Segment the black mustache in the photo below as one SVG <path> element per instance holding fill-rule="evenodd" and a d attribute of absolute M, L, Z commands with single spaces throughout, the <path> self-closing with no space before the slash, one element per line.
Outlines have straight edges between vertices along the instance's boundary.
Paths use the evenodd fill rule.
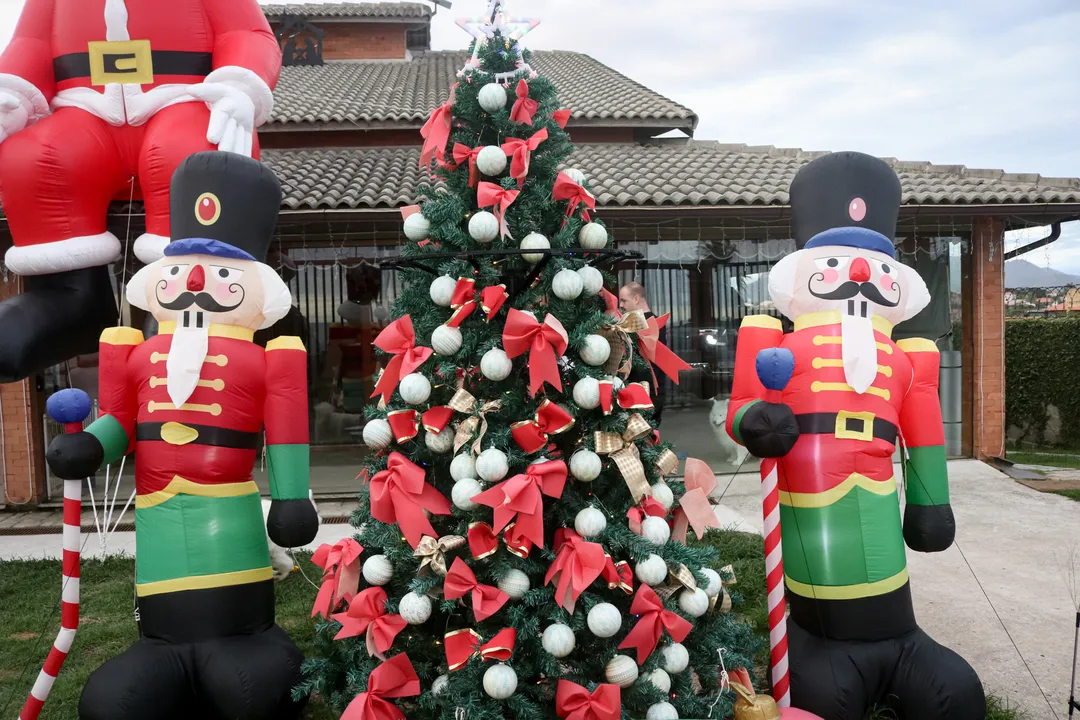
<path fill-rule="evenodd" d="M 886 299 L 876 285 L 870 282 L 859 283 L 854 281 L 848 281 L 829 293 L 817 293 L 807 286 L 811 294 L 820 299 L 833 300 L 846 300 L 861 295 L 876 304 L 891 308 L 899 305 L 899 299 L 892 301 Z"/>
<path fill-rule="evenodd" d="M 183 292 L 174 301 L 166 302 L 157 297 L 162 308 L 170 310 L 181 311 L 186 310 L 194 305 L 208 312 L 228 312 L 240 306 L 244 300 L 243 286 L 235 285 L 230 288 L 235 287 L 239 288 L 241 292 L 241 300 L 232 306 L 226 306 L 219 303 L 210 294 L 203 292 L 196 293 L 190 292 Z"/>

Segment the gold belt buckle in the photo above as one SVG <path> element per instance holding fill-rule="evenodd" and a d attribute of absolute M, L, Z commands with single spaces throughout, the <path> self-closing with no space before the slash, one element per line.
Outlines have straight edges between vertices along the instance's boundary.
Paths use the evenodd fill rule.
<path fill-rule="evenodd" d="M 191 443 L 198 439 L 199 435 L 198 431 L 188 426 L 174 422 L 167 422 L 161 428 L 161 439 L 167 443 L 173 445 L 182 446 Z"/>
<path fill-rule="evenodd" d="M 103 86 L 109 84 L 151 84 L 154 80 L 151 45 L 149 40 L 134 40 L 130 41 L 92 41 L 87 44 L 90 64 L 91 81 L 94 86 Z"/>
<path fill-rule="evenodd" d="M 874 437 L 873 433 L 875 414 L 868 412 L 853 412 L 841 411 L 837 413 L 834 435 L 837 439 L 847 439 L 871 442 Z"/>

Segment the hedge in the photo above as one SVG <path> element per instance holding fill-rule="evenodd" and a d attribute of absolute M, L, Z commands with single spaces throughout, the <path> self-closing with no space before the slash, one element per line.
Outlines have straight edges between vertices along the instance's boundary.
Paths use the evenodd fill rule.
<path fill-rule="evenodd" d="M 1059 444 L 1080 447 L 1080 317 L 1055 319 L 1010 319 L 1006 321 L 1005 341 L 1006 349 L 1006 418 L 1008 427 L 1022 429 L 1024 443 L 1045 444 L 1044 434 L 1048 420 L 1047 405 L 1054 405 L 1059 412 L 1061 424 Z"/>

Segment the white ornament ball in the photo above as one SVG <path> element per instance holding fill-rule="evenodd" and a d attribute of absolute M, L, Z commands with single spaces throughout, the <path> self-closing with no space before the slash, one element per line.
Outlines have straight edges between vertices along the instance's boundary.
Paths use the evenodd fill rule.
<path fill-rule="evenodd" d="M 723 581 L 721 576 L 716 571 L 709 568 L 704 568 L 699 572 L 708 578 L 708 585 L 702 589 L 708 598 L 719 596 L 723 589 Z"/>
<path fill-rule="evenodd" d="M 477 503 L 472 501 L 473 497 L 483 492 L 483 486 L 476 480 L 472 478 L 463 478 L 455 483 L 452 489 L 452 502 L 459 509 L 467 511 L 471 510 L 477 507 Z"/>
<path fill-rule="evenodd" d="M 587 266 L 577 270 L 578 275 L 582 278 L 584 293 L 589 296 L 594 296 L 599 294 L 603 288 L 603 275 L 596 267 Z"/>
<path fill-rule="evenodd" d="M 576 184 L 581 185 L 585 184 L 585 176 L 583 172 L 575 168 L 570 168 L 564 171 Z"/>
<path fill-rule="evenodd" d="M 658 483 L 651 486 L 652 498 L 662 505 L 665 510 L 670 510 L 674 503 L 674 497 L 671 489 L 666 483 Z"/>
<path fill-rule="evenodd" d="M 528 592 L 531 586 L 529 578 L 526 573 L 518 569 L 510 569 L 497 584 L 498 589 L 505 593 L 512 599 L 520 599 Z"/>
<path fill-rule="evenodd" d="M 450 452 L 453 448 L 453 445 L 456 432 L 454 428 L 448 425 L 440 432 L 436 434 L 425 432 L 425 443 L 428 449 L 435 453 L 442 454 Z"/>
<path fill-rule="evenodd" d="M 638 562 L 635 568 L 635 574 L 641 583 L 651 586 L 658 585 L 666 579 L 668 573 L 668 569 L 665 561 L 658 555 L 654 554 L 650 554 L 646 559 Z"/>
<path fill-rule="evenodd" d="M 589 410 L 597 408 L 600 404 L 600 390 L 599 381 L 594 378 L 587 377 L 581 379 L 576 382 L 573 388 L 572 395 L 575 403 L 583 409 Z"/>
<path fill-rule="evenodd" d="M 587 539 L 595 537 L 599 535 L 605 530 L 607 522 L 602 512 L 594 507 L 589 507 L 580 511 L 575 518 L 574 527 L 578 534 Z"/>
<path fill-rule="evenodd" d="M 518 679 L 514 670 L 508 666 L 500 663 L 488 668 L 483 677 L 483 688 L 489 696 L 497 700 L 504 700 L 512 696 L 516 691 Z"/>
<path fill-rule="evenodd" d="M 617 376 L 609 376 L 604 380 L 607 382 L 611 382 L 614 392 L 618 392 L 625 388 L 625 384 L 622 379 Z"/>
<path fill-rule="evenodd" d="M 588 249 L 602 249 L 608 244 L 608 234 L 606 228 L 598 223 L 589 223 L 583 226 L 579 234 L 579 241 L 582 247 Z"/>
<path fill-rule="evenodd" d="M 661 546 L 667 543 L 670 538 L 670 528 L 666 520 L 660 517 L 650 516 L 645 519 L 642 523 L 642 537 L 654 545 Z"/>
<path fill-rule="evenodd" d="M 576 271 L 567 269 L 563 269 L 556 274 L 552 281 L 552 289 L 555 295 L 560 299 L 569 301 L 577 299 L 581 295 L 583 288 L 583 281 Z"/>
<path fill-rule="evenodd" d="M 434 330 L 432 334 L 432 348 L 436 354 L 443 356 L 451 356 L 455 354 L 460 350 L 462 343 L 462 334 L 459 328 L 452 327 L 445 325 L 441 325 Z"/>
<path fill-rule="evenodd" d="M 420 211 L 412 214 L 404 220 L 404 233 L 409 240 L 418 242 L 428 238 L 430 231 L 430 222 Z"/>
<path fill-rule="evenodd" d="M 605 666 L 605 677 L 608 682 L 618 685 L 623 688 L 629 687 L 637 680 L 639 673 L 638 665 L 633 659 L 625 655 L 617 655 Z"/>
<path fill-rule="evenodd" d="M 508 460 L 506 454 L 500 450 L 495 448 L 489 448 L 481 453 L 476 461 L 476 472 L 480 479 L 490 483 L 496 482 L 502 480 L 508 472 Z"/>
<path fill-rule="evenodd" d="M 369 558 L 363 563 L 362 572 L 365 581 L 371 585 L 375 585 L 379 586 L 387 584 L 393 576 L 393 568 L 389 559 L 384 555 L 376 555 Z"/>
<path fill-rule="evenodd" d="M 365 444 L 370 448 L 376 450 L 382 450 L 388 448 L 394 438 L 390 424 L 385 419 L 374 419 L 368 421 L 365 425 L 363 431 L 363 439 Z"/>
<path fill-rule="evenodd" d="M 696 588 L 693 590 L 685 589 L 680 592 L 678 603 L 680 608 L 688 614 L 694 617 L 701 617 L 707 613 L 709 606 L 709 598 L 701 588 Z"/>
<path fill-rule="evenodd" d="M 437 677 L 433 682 L 431 688 L 432 695 L 438 695 L 444 690 L 449 682 L 449 676 L 444 674 Z"/>
<path fill-rule="evenodd" d="M 457 283 L 454 279 L 448 276 L 440 276 L 431 283 L 429 290 L 429 294 L 433 303 L 440 307 L 451 307 L 453 296 Z"/>
<path fill-rule="evenodd" d="M 399 391 L 402 398 L 406 403 L 413 405 L 423 404 L 429 399 L 431 391 L 431 385 L 428 379 L 423 375 L 419 373 L 413 373 L 402 378 L 399 387 Z"/>
<path fill-rule="evenodd" d="M 661 652 L 662 664 L 664 670 L 669 673 L 679 673 L 684 671 L 688 667 L 689 661 L 689 654 L 685 647 L 679 643 L 673 643 L 664 647 Z"/>
<path fill-rule="evenodd" d="M 529 233 L 520 243 L 519 247 L 524 250 L 546 249 L 550 248 L 550 242 L 544 235 L 537 233 Z M 525 253 L 522 256 L 525 261 L 532 264 L 540 262 L 545 256 L 540 253 Z"/>
<path fill-rule="evenodd" d="M 599 455 L 588 449 L 583 449 L 578 451 L 571 457 L 570 466 L 570 473 L 578 480 L 584 482 L 591 482 L 597 479 L 601 472 L 602 468 L 602 462 Z"/>
<path fill-rule="evenodd" d="M 671 683 L 671 678 L 665 670 L 656 667 L 652 672 L 645 676 L 645 680 L 653 685 L 665 694 L 670 693 Z"/>
<path fill-rule="evenodd" d="M 651 705 L 647 710 L 646 716 L 646 720 L 679 720 L 679 716 L 675 707 L 666 701 Z"/>
<path fill-rule="evenodd" d="M 507 93 L 505 88 L 501 84 L 495 83 L 490 83 L 483 86 L 479 92 L 478 99 L 480 105 L 482 109 L 489 113 L 493 113 L 505 107 L 507 102 Z"/>
<path fill-rule="evenodd" d="M 621 613 L 615 606 L 609 603 L 601 603 L 594 606 L 587 615 L 587 624 L 591 632 L 596 636 L 602 638 L 608 638 L 613 636 L 620 630 L 622 623 Z"/>
<path fill-rule="evenodd" d="M 415 593 L 416 592 L 410 592 L 403 596 L 399 604 L 399 609 L 398 613 L 408 624 L 415 625 L 420 625 L 427 621 L 430 617 L 432 613 L 432 604 L 431 600 L 428 596 Z"/>
<path fill-rule="evenodd" d="M 451 476 L 456 482 L 466 478 L 476 478 L 475 462 L 471 454 L 466 452 L 455 457 L 451 463 L 450 470 Z"/>
<path fill-rule="evenodd" d="M 487 176 L 496 176 L 502 173 L 506 169 L 507 163 L 507 157 L 504 151 L 498 146 L 485 146 L 477 155 L 476 163 L 477 167 L 481 173 Z"/>
<path fill-rule="evenodd" d="M 511 374 L 513 367 L 512 362 L 501 348 L 492 348 L 482 357 L 480 365 L 481 372 L 487 379 L 498 382 L 506 379 Z"/>
<path fill-rule="evenodd" d="M 543 632 L 542 641 L 543 648 L 549 653 L 557 658 L 562 658 L 568 656 L 574 649 L 576 645 L 576 638 L 571 628 L 564 624 L 554 624 L 547 627 Z"/>
<path fill-rule="evenodd" d="M 581 359 L 587 364 L 596 367 L 603 365 L 609 359 L 611 351 L 610 345 L 607 339 L 599 335 L 592 334 L 586 336 L 583 344 L 579 351 Z"/>
<path fill-rule="evenodd" d="M 483 243 L 490 243 L 499 235 L 499 223 L 494 214 L 486 211 L 479 211 L 472 216 L 469 222 L 469 234 L 476 242 Z"/>

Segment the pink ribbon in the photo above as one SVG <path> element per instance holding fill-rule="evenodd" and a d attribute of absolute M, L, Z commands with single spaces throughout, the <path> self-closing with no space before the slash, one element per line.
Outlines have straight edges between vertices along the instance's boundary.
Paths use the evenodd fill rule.
<path fill-rule="evenodd" d="M 506 190 L 493 183 L 484 181 L 479 183 L 478 192 L 478 206 L 482 208 L 493 207 L 493 213 L 499 221 L 500 227 L 500 235 L 504 239 L 510 235 L 505 213 L 518 196 L 520 191 L 516 190 Z"/>
<path fill-rule="evenodd" d="M 703 537 L 709 527 L 720 529 L 721 527 L 708 496 L 717 486 L 715 475 L 709 466 L 703 461 L 689 457 L 685 463 L 684 482 L 686 491 L 680 499 L 680 507 L 676 510 L 672 535 L 673 539 L 685 544 L 688 526 L 692 526 L 699 540 Z"/>
<path fill-rule="evenodd" d="M 548 137 L 548 130 L 544 128 L 534 134 L 527 140 L 516 138 L 508 139 L 501 147 L 507 155 L 512 157 L 511 168 L 511 177 L 518 180 L 519 187 L 523 186 L 530 169 L 531 155 Z"/>
<path fill-rule="evenodd" d="M 433 158 L 443 159 L 450 135 L 452 119 L 452 111 L 457 83 L 451 89 L 448 100 L 442 105 L 435 109 L 421 130 L 421 135 L 425 140 L 422 150 L 419 165 L 423 169 L 429 166 Z"/>
<path fill-rule="evenodd" d="M 517 99 L 512 108 L 510 116 L 510 121 L 527 125 L 531 125 L 533 121 L 534 116 L 538 109 L 539 105 L 538 101 L 529 98 L 529 88 L 526 81 L 522 78 L 519 82 L 516 88 L 516 93 Z"/>

